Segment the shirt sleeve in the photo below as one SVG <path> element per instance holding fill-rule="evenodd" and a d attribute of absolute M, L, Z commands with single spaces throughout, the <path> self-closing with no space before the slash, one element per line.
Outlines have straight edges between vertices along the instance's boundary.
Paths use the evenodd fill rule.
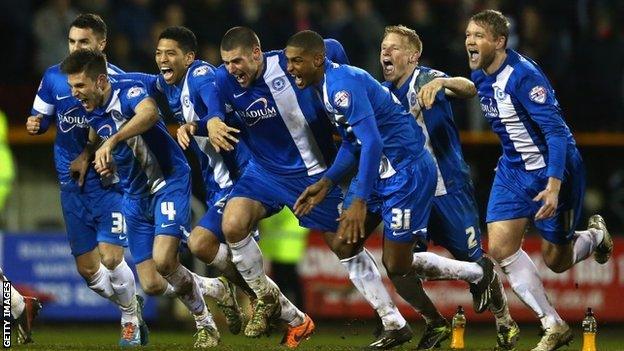
<path fill-rule="evenodd" d="M 355 192 L 355 196 L 367 201 L 372 191 L 374 185 L 379 175 L 379 166 L 381 162 L 383 142 L 376 123 L 374 116 L 370 116 L 360 120 L 352 126 L 355 135 L 361 144 L 361 150 L 357 177 L 358 181 Z"/>
<path fill-rule="evenodd" d="M 36 115 L 40 114 L 43 115 L 40 124 L 40 128 L 37 134 L 42 134 L 46 132 L 54 117 L 56 108 L 55 105 L 55 98 L 53 92 L 53 83 L 50 75 L 46 73 L 41 80 L 31 111 L 31 115 Z"/>
<path fill-rule="evenodd" d="M 350 64 L 349 60 L 344 48 L 340 42 L 334 39 L 324 39 L 326 50 L 326 56 L 330 61 L 335 62 L 341 64 Z"/>
<path fill-rule="evenodd" d="M 137 84 L 121 92 L 125 96 L 121 97 L 125 103 L 122 104 L 129 110 L 123 112 L 125 115 L 131 118 L 134 114 L 137 105 L 147 98 L 150 98 L 144 86 L 141 82 L 137 81 Z"/>
<path fill-rule="evenodd" d="M 349 142 L 343 139 L 341 146 L 338 151 L 335 159 L 333 163 L 324 176 L 331 180 L 334 184 L 338 184 L 351 169 L 356 166 L 357 162 L 357 151 L 355 147 Z"/>
<path fill-rule="evenodd" d="M 446 93 L 446 89 L 442 88 L 437 93 L 435 99 L 437 103 L 442 103 L 448 101 L 448 97 Z M 433 79 L 440 78 L 449 78 L 449 76 L 445 73 L 444 72 L 432 69 L 431 74 L 433 75 Z"/>
<path fill-rule="evenodd" d="M 206 115 L 201 117 L 197 124 L 196 135 L 201 136 L 208 136 L 207 126 L 207 122 L 214 117 L 217 117 L 226 122 L 226 114 L 225 101 L 223 94 L 216 81 L 217 77 L 216 75 L 214 80 L 209 83 L 210 85 L 204 88 L 200 88 L 202 99 L 206 105 L 207 111 Z"/>
<path fill-rule="evenodd" d="M 347 121 L 351 126 L 361 120 L 374 115 L 374 111 L 371 104 L 365 87 L 361 83 L 346 81 L 336 87 L 336 89 L 333 89 L 330 97 L 331 103 L 340 114 L 344 115 Z"/>
<path fill-rule="evenodd" d="M 224 104 L 220 96 L 216 82 L 214 78 L 206 77 L 199 82 L 197 88 L 201 98 L 203 102 L 206 107 L 206 116 L 199 116 L 202 118 L 211 118 L 216 116 L 223 120 L 225 119 L 225 111 Z"/>
<path fill-rule="evenodd" d="M 338 113 L 344 115 L 351 131 L 360 142 L 361 146 L 358 175 L 359 182 L 355 193 L 357 197 L 361 198 L 366 201 L 371 193 L 373 185 L 377 178 L 380 164 L 383 145 L 381 137 L 377 127 L 373 109 L 368 96 L 365 86 L 351 80 L 342 80 L 337 84 L 328 98 L 331 99 L 331 103 Z"/>
<path fill-rule="evenodd" d="M 538 126 L 545 137 L 548 149 L 548 155 L 547 176 L 562 179 L 564 171 L 566 158 L 568 129 L 562 117 L 561 112 L 549 83 L 544 77 L 535 73 L 530 73 L 520 78 L 517 85 L 517 95 L 516 97 L 528 113 L 530 117 Z"/>

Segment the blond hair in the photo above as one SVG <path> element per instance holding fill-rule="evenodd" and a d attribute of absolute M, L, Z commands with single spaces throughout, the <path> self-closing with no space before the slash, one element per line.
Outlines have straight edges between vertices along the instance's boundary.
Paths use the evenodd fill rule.
<path fill-rule="evenodd" d="M 384 34 L 384 38 L 390 34 L 395 34 L 400 35 L 407 39 L 409 46 L 417 52 L 422 53 L 422 42 L 419 36 L 416 31 L 410 28 L 403 25 L 396 25 L 394 26 L 389 26 L 385 27 Z"/>

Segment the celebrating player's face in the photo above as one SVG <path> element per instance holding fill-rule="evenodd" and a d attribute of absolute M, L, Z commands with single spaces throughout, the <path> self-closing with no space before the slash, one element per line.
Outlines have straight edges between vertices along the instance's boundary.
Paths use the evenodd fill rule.
<path fill-rule="evenodd" d="M 106 39 L 101 39 L 94 33 L 92 29 L 88 28 L 85 29 L 76 27 L 71 27 L 69 31 L 68 38 L 69 52 L 71 53 L 77 50 L 82 49 L 87 49 L 92 50 L 101 51 L 105 48 Z"/>
<path fill-rule="evenodd" d="M 404 36 L 394 33 L 390 33 L 385 36 L 381 44 L 380 59 L 383 75 L 385 80 L 396 84 L 403 78 L 411 73 L 410 60 L 417 60 L 417 55 L 419 54 L 409 47 L 407 40 Z"/>
<path fill-rule="evenodd" d="M 295 79 L 295 83 L 298 88 L 302 89 L 316 82 L 317 78 L 317 67 L 315 64 L 315 56 L 311 53 L 306 53 L 302 48 L 290 46 L 287 46 L 285 50 L 285 54 L 287 58 L 287 70 Z M 323 63 L 317 61 L 317 65 Z"/>
<path fill-rule="evenodd" d="M 104 93 L 102 89 L 98 85 L 98 81 L 105 80 L 108 78 L 104 75 L 102 75 L 95 80 L 86 75 L 84 72 L 73 74 L 68 74 L 68 83 L 71 88 L 72 95 L 79 100 L 86 111 L 91 112 L 102 102 Z"/>
<path fill-rule="evenodd" d="M 472 70 L 481 69 L 487 69 L 492 63 L 495 57 L 495 54 L 498 41 L 487 27 L 478 24 L 473 21 L 470 21 L 466 30 L 466 35 L 465 44 L 468 56 L 469 65 Z"/>
<path fill-rule="evenodd" d="M 175 40 L 169 39 L 160 39 L 158 43 L 155 55 L 155 61 L 166 83 L 170 85 L 178 83 L 184 76 L 188 67 L 194 61 L 194 53 L 192 52 L 184 53 Z"/>
<path fill-rule="evenodd" d="M 251 50 L 240 47 L 229 51 L 221 50 L 221 56 L 228 73 L 234 76 L 240 85 L 245 88 L 249 87 L 259 74 L 260 65 L 261 63 L 261 52 L 259 47 L 255 47 Z"/>

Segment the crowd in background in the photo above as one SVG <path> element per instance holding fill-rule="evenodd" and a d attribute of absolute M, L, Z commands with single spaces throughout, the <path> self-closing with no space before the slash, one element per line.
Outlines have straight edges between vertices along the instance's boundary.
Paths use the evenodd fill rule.
<path fill-rule="evenodd" d="M 624 132 L 624 0 L 551 0 L 547 1 L 477 0 L 170 0 L 1 0 L 0 5 L 0 37 L 4 51 L 0 58 L 0 105 L 15 133 L 21 133 L 43 71 L 48 67 L 61 61 L 67 54 L 67 33 L 71 22 L 79 13 L 90 12 L 100 14 L 109 26 L 107 53 L 110 61 L 127 71 L 156 72 L 154 52 L 157 35 L 167 26 L 184 25 L 196 32 L 200 44 L 199 57 L 214 64 L 220 64 L 219 43 L 226 30 L 235 25 L 251 26 L 259 35 L 265 50 L 282 48 L 290 35 L 300 30 L 311 29 L 342 42 L 352 63 L 380 78 L 379 47 L 385 25 L 403 24 L 416 29 L 425 44 L 420 63 L 453 75 L 470 76 L 464 45 L 466 23 L 471 15 L 486 8 L 498 9 L 508 16 L 512 25 L 509 46 L 535 59 L 551 80 L 557 92 L 567 122 L 574 132 L 589 131 Z M 600 148 L 584 147 L 582 151 L 588 165 L 589 187 L 586 199 L 587 213 L 603 212 L 614 228 L 624 228 L 624 170 L 620 161 L 624 148 L 604 146 Z M 494 161 L 482 161 L 482 148 L 465 149 L 467 159 L 471 164 L 480 204 L 486 205 L 490 182 L 486 181 Z M 456 123 L 463 130 L 489 130 L 475 97 L 467 103 L 460 101 L 454 104 Z M 30 144 L 25 144 L 20 150 L 22 179 L 26 173 L 24 162 L 29 159 Z M 500 152 L 493 147 L 487 150 L 497 157 Z"/>
<path fill-rule="evenodd" d="M 499 9 L 508 16 L 512 24 L 510 46 L 529 56 L 539 63 L 552 81 L 569 124 L 576 131 L 624 131 L 624 0 L 553 0 L 549 1 L 457 0 L 216 0 L 55 0 L 40 1 L 6 0 L 0 2 L 0 35 L 5 51 L 2 57 L 4 71 L 0 78 L 0 85 L 22 84 L 37 84 L 44 69 L 58 62 L 68 53 L 66 40 L 69 23 L 81 12 L 99 13 L 110 27 L 107 51 L 110 61 L 127 71 L 155 72 L 153 55 L 156 37 L 164 27 L 181 24 L 192 29 L 199 39 L 199 57 L 214 64 L 221 63 L 218 48 L 221 37 L 228 28 L 239 24 L 251 27 L 259 34 L 264 50 L 281 48 L 291 34 L 304 29 L 312 29 L 342 42 L 353 64 L 367 70 L 377 78 L 381 77 L 378 60 L 380 39 L 385 25 L 401 23 L 414 28 L 425 42 L 421 65 L 429 65 L 453 75 L 469 76 L 464 45 L 464 33 L 467 20 L 471 15 L 485 8 Z M 460 127 L 467 130 L 474 126 L 458 120 Z"/>

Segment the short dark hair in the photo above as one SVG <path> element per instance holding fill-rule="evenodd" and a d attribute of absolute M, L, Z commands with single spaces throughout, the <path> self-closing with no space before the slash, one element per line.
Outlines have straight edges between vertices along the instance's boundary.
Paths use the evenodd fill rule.
<path fill-rule="evenodd" d="M 487 26 L 494 36 L 497 37 L 503 36 L 505 39 L 505 47 L 509 36 L 510 21 L 499 11 L 489 9 L 480 12 L 472 16 L 470 20 L 482 26 Z"/>
<path fill-rule="evenodd" d="M 70 27 L 75 27 L 83 29 L 90 29 L 97 35 L 105 39 L 107 36 L 107 27 L 105 23 L 101 17 L 96 14 L 88 13 L 78 15 L 71 24 Z"/>
<path fill-rule="evenodd" d="M 90 78 L 95 79 L 101 74 L 107 74 L 107 69 L 106 56 L 101 52 L 93 50 L 81 49 L 75 51 L 62 61 L 60 68 L 62 72 L 67 75 L 71 74 L 75 74 L 83 72 Z"/>
<path fill-rule="evenodd" d="M 164 29 L 159 35 L 158 40 L 164 39 L 168 39 L 176 41 L 184 53 L 191 52 L 197 52 L 197 39 L 194 33 L 189 29 L 183 26 L 172 26 Z"/>
<path fill-rule="evenodd" d="M 305 30 L 297 33 L 293 35 L 289 38 L 287 42 L 287 46 L 291 46 L 301 48 L 305 51 L 315 53 L 325 54 L 325 46 L 324 41 L 321 35 L 314 31 L 310 30 Z"/>
<path fill-rule="evenodd" d="M 239 27 L 234 27 L 228 30 L 223 37 L 220 45 L 220 49 L 226 51 L 230 51 L 241 47 L 250 49 L 256 46 L 260 47 L 260 41 L 258 37 L 255 32 L 251 29 L 247 27 L 237 26 Z"/>

